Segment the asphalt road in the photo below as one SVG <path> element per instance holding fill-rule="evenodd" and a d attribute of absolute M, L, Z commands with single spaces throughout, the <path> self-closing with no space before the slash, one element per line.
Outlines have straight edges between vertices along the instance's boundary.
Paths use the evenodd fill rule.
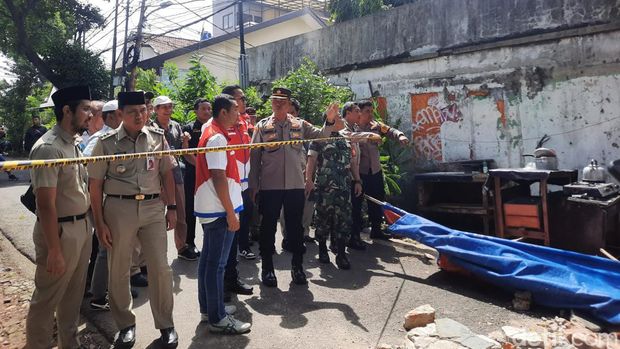
<path fill-rule="evenodd" d="M 309 282 L 307 287 L 292 285 L 290 274 L 290 254 L 282 252 L 275 258 L 279 288 L 262 288 L 258 277 L 260 261 L 240 260 L 240 274 L 244 281 L 254 286 L 254 295 L 240 296 L 234 302 L 239 308 L 237 317 L 254 325 L 248 335 L 226 336 L 209 334 L 204 324 L 199 323 L 196 276 L 197 262 L 189 262 L 177 259 L 171 232 L 168 244 L 168 257 L 173 269 L 175 298 L 174 319 L 180 338 L 180 348 L 373 348 L 381 342 L 401 346 L 406 333 L 402 327 L 403 317 L 406 312 L 422 304 L 431 304 L 437 311 L 437 318 L 449 317 L 468 326 L 477 333 L 486 334 L 508 324 L 526 326 L 534 324 L 541 315 L 550 316 L 540 312 L 524 314 L 510 311 L 511 296 L 494 287 L 441 271 L 421 253 L 389 244 L 376 244 L 371 242 L 367 251 L 353 251 L 350 255 L 352 270 L 342 271 L 331 265 L 321 265 L 316 261 L 317 245 L 310 245 L 305 260 Z M 36 218 L 20 204 L 19 197 L 28 186 L 27 172 L 19 172 L 20 182 L 9 182 L 4 174 L 0 174 L 0 230 L 20 251 L 33 260 L 32 227 Z M 137 316 L 137 348 L 156 347 L 159 332 L 154 329 L 146 290 L 142 289 L 133 306 Z M 83 308 L 85 315 L 111 340 L 116 330 L 109 313 L 89 312 L 85 302 Z"/>

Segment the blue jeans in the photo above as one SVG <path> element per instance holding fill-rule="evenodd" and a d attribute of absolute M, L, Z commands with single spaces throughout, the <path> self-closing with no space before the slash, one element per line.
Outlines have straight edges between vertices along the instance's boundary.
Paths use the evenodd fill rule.
<path fill-rule="evenodd" d="M 234 233 L 228 231 L 226 218 L 222 217 L 210 223 L 202 224 L 204 240 L 198 268 L 198 293 L 200 312 L 208 315 L 210 323 L 217 323 L 226 316 L 223 299 L 224 293 L 224 271 L 234 237 Z"/>

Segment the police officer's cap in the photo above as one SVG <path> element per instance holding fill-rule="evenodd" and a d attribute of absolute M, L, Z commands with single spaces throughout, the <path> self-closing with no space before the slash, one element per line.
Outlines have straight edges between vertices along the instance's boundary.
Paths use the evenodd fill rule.
<path fill-rule="evenodd" d="M 51 97 L 53 101 L 56 108 L 60 108 L 72 101 L 87 100 L 91 100 L 91 96 L 89 86 L 81 85 L 79 86 L 75 86 L 63 88 L 56 91 Z"/>
<path fill-rule="evenodd" d="M 118 108 L 121 109 L 125 106 L 132 105 L 142 105 L 146 104 L 144 91 L 133 91 L 131 92 L 119 92 L 117 97 L 118 103 Z"/>
<path fill-rule="evenodd" d="M 286 88 L 280 87 L 274 87 L 272 91 L 272 96 L 271 94 L 270 99 L 290 99 L 292 94 L 290 90 Z"/>

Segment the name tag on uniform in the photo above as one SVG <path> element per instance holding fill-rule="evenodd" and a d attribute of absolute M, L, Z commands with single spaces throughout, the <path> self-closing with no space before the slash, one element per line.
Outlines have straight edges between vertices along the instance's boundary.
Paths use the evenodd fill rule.
<path fill-rule="evenodd" d="M 155 157 L 153 156 L 147 156 L 146 161 L 146 167 L 147 171 L 151 171 L 155 169 Z"/>

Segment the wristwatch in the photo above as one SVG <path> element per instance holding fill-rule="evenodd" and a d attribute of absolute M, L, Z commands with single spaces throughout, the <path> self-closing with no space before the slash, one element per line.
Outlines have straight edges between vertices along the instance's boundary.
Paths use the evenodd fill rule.
<path fill-rule="evenodd" d="M 170 204 L 172 205 L 168 205 L 166 206 L 167 210 L 175 210 L 177 209 L 177 205 L 175 204 Z"/>

